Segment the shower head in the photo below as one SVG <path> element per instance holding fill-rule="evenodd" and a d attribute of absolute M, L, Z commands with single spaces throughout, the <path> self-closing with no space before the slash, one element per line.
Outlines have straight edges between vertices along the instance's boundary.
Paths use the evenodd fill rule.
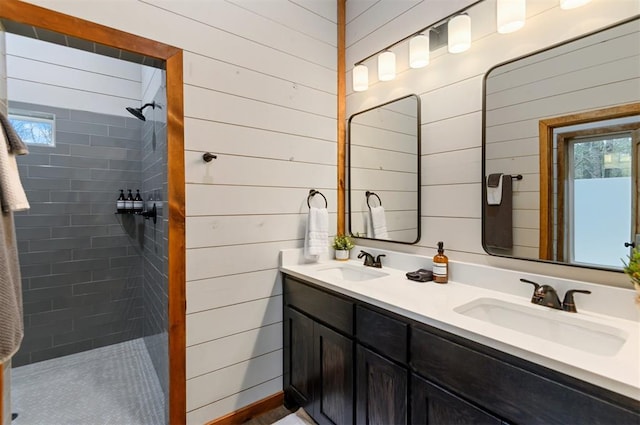
<path fill-rule="evenodd" d="M 155 102 L 144 104 L 141 108 L 127 107 L 126 108 L 127 111 L 137 118 L 143 121 L 146 121 L 146 119 L 144 115 L 143 116 L 143 111 L 146 107 L 151 106 L 153 110 L 157 106 Z"/>

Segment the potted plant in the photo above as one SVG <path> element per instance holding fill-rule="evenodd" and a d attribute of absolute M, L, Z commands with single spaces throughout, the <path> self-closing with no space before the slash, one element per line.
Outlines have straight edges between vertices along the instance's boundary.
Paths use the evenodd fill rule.
<path fill-rule="evenodd" d="M 349 251 L 354 248 L 354 244 L 352 240 L 348 235 L 342 234 L 337 234 L 334 238 L 332 245 L 335 251 L 335 259 L 345 261 L 349 259 Z"/>
<path fill-rule="evenodd" d="M 623 260 L 624 267 L 624 271 L 630 278 L 636 290 L 637 295 L 636 298 L 636 303 L 640 304 L 640 250 L 634 248 L 631 253 L 628 257 L 628 263 Z"/>

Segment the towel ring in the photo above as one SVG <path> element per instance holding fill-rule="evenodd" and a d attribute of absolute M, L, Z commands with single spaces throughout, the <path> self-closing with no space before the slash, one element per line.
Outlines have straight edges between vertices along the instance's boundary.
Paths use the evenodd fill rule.
<path fill-rule="evenodd" d="M 325 203 L 325 208 L 329 207 L 328 206 L 328 203 L 326 198 L 321 192 L 314 189 L 310 189 L 309 194 L 307 200 L 307 204 L 309 208 L 311 208 L 310 203 L 311 198 L 318 194 L 324 199 Z"/>
<path fill-rule="evenodd" d="M 366 197 L 366 201 L 369 208 L 371 208 L 371 204 L 370 206 L 369 201 L 370 196 L 374 196 L 378 199 L 379 203 L 379 206 L 382 206 L 382 203 L 380 197 L 374 192 L 370 191 L 366 191 L 365 193 Z"/>

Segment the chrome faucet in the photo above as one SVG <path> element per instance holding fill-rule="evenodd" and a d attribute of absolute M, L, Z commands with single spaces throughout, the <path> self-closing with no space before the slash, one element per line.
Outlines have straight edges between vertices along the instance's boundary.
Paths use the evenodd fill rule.
<path fill-rule="evenodd" d="M 573 295 L 575 293 L 591 294 L 591 291 L 585 290 L 571 290 L 567 291 L 561 304 L 556 290 L 551 285 L 541 285 L 535 282 L 525 279 L 520 279 L 521 282 L 532 284 L 535 288 L 531 299 L 531 303 L 565 311 L 575 313 L 577 312 Z"/>
<path fill-rule="evenodd" d="M 358 258 L 365 258 L 364 261 L 363 265 L 366 266 L 378 268 L 382 268 L 381 257 L 385 257 L 387 255 L 383 254 L 380 254 L 376 257 L 375 258 L 369 253 L 365 251 L 361 250 L 359 255 L 358 253 Z"/>

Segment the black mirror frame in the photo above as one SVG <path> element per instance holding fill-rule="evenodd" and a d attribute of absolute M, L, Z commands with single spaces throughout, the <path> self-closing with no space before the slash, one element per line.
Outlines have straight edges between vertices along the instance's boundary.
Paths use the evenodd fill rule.
<path fill-rule="evenodd" d="M 347 205 L 348 231 L 351 236 L 361 239 L 397 243 L 411 245 L 418 243 L 421 238 L 421 141 L 421 127 L 422 123 L 421 118 L 421 98 L 416 94 L 410 94 L 386 102 L 353 114 L 348 118 L 347 141 L 347 159 L 346 164 L 347 170 L 347 185 L 346 189 L 347 195 Z M 352 229 L 352 222 L 351 213 L 352 209 L 351 188 L 351 122 L 357 116 L 370 111 L 401 100 L 410 98 L 415 97 L 417 104 L 416 128 L 417 130 L 417 150 L 416 154 L 417 158 L 417 215 L 416 219 L 417 225 L 416 227 L 417 233 L 415 241 L 402 241 L 371 238 L 354 235 Z"/>
<path fill-rule="evenodd" d="M 521 257 L 491 252 L 486 245 L 485 240 L 485 212 L 484 203 L 487 195 L 485 182 L 486 170 L 486 114 L 487 78 L 491 72 L 500 67 L 570 43 L 639 19 L 640 15 L 637 15 L 613 24 L 549 46 L 495 65 L 490 68 L 483 76 L 482 99 L 482 115 L 481 122 L 482 128 L 481 161 L 481 196 L 480 201 L 482 206 L 481 211 L 481 242 L 483 249 L 488 255 L 505 258 L 557 265 L 606 271 L 607 272 L 618 272 L 622 273 L 623 269 L 616 269 L 586 264 L 580 264 L 535 258 Z"/>

